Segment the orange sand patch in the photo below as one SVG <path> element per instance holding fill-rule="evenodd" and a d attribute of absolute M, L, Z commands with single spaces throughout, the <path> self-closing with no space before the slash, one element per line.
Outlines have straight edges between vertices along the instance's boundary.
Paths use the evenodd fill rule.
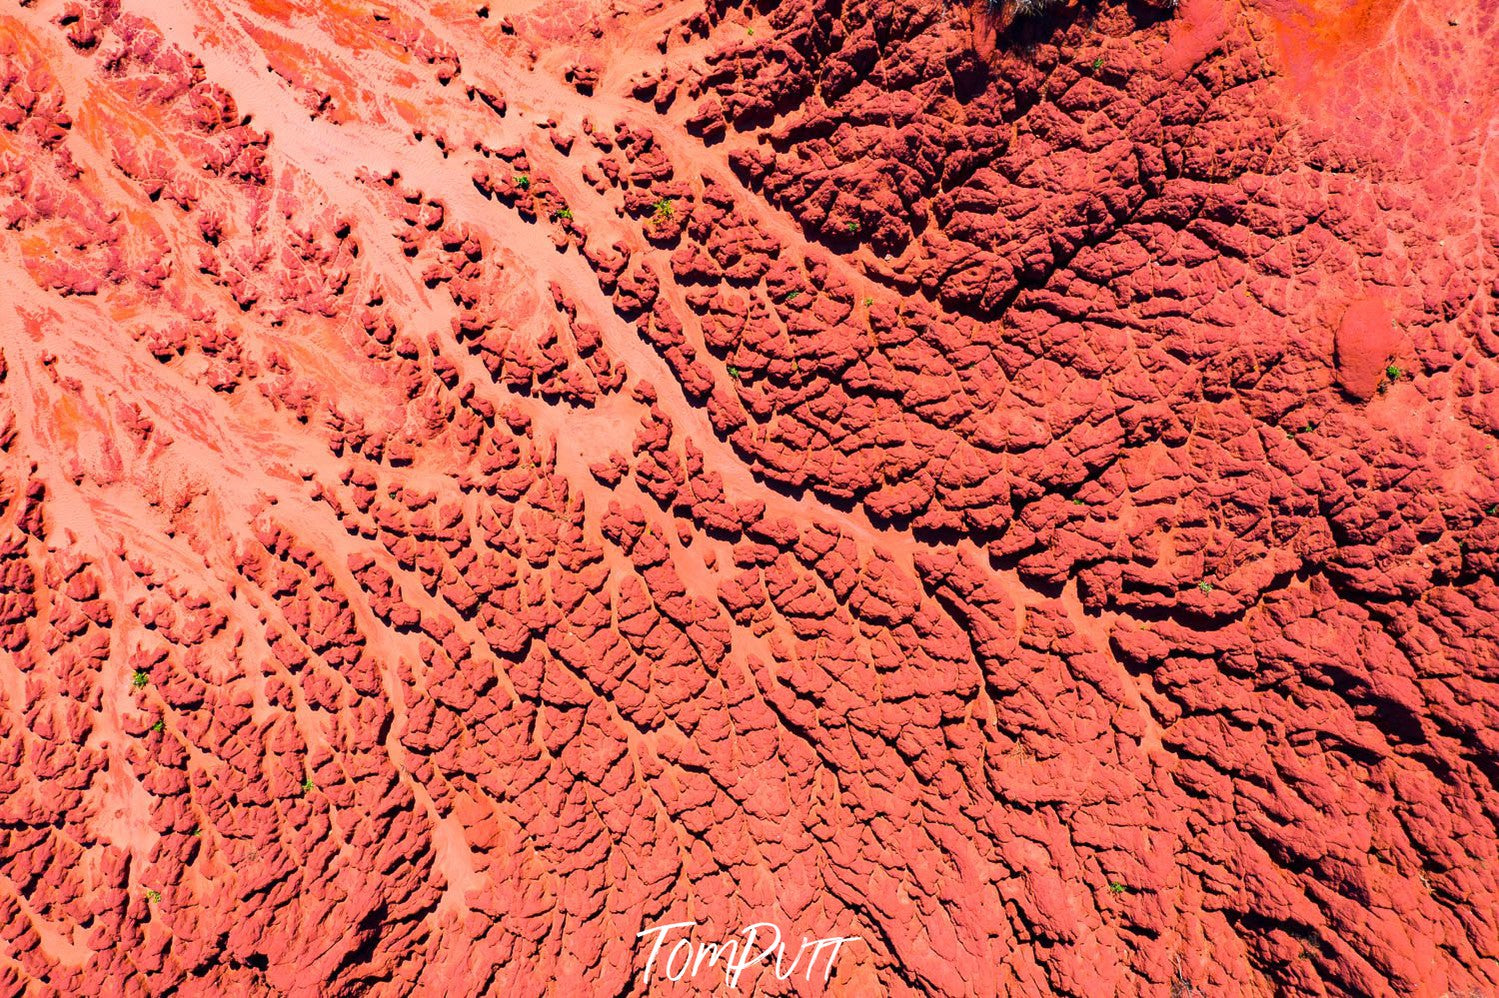
<path fill-rule="evenodd" d="M 1280 70 L 1292 81 L 1295 92 L 1304 99 L 1314 94 L 1324 93 L 1338 82 L 1346 66 L 1380 46 L 1389 32 L 1403 0 L 1268 0 L 1257 6 L 1273 27 Z"/>

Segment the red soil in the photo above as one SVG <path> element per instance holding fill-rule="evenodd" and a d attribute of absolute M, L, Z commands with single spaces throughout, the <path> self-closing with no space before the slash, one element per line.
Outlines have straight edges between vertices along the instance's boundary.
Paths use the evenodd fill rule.
<path fill-rule="evenodd" d="M 0 653 L 0 995 L 644 994 L 642 928 L 693 919 L 707 941 L 763 920 L 809 936 L 854 935 L 826 984 L 746 974 L 746 994 L 1485 995 L 1499 986 L 1499 329 L 1499 171 L 1494 168 L 1496 5 L 1302 2 L 1059 5 L 1041 22 L 994 23 L 965 5 L 911 0 L 489 3 L 21 0 L 0 17 Z M 649 992 L 722 993 L 707 974 Z"/>
<path fill-rule="evenodd" d="M 1351 304 L 1339 324 L 1335 338 L 1335 361 L 1338 383 L 1356 400 L 1367 401 L 1389 380 L 1396 380 L 1403 375 L 1403 368 L 1391 363 L 1400 345 L 1400 339 L 1386 305 L 1378 299 L 1362 299 Z"/>

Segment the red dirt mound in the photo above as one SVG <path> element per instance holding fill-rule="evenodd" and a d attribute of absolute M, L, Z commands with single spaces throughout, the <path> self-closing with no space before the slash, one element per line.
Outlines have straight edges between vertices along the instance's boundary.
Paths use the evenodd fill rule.
<path fill-rule="evenodd" d="M 1339 324 L 1335 339 L 1335 362 L 1338 382 L 1354 399 L 1365 400 L 1371 397 L 1388 376 L 1398 377 L 1400 368 L 1388 364 L 1398 348 L 1399 337 L 1388 310 L 1381 300 L 1365 299 L 1352 303 Z"/>

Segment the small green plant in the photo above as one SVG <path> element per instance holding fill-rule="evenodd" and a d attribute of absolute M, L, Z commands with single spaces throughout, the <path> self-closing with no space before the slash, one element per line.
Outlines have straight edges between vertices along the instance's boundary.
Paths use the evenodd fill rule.
<path fill-rule="evenodd" d="M 1116 896 L 1127 893 L 1129 889 L 1124 883 L 1117 881 L 1111 881 L 1108 886 L 1109 892 Z"/>
<path fill-rule="evenodd" d="M 674 214 L 674 209 L 671 200 L 663 196 L 652 205 L 653 220 L 657 222 L 662 222 L 670 220 Z"/>
<path fill-rule="evenodd" d="M 1494 504 L 1488 508 L 1487 513 L 1491 516 L 1499 516 L 1499 504 Z"/>
<path fill-rule="evenodd" d="M 787 292 L 783 300 L 787 302 L 793 301 L 802 295 L 800 290 L 792 290 Z"/>
<path fill-rule="evenodd" d="M 874 303 L 874 298 L 870 296 L 863 297 L 863 304 L 866 308 L 871 307 Z"/>
<path fill-rule="evenodd" d="M 1071 501 L 1073 505 L 1080 506 L 1086 505 L 1083 499 L 1074 497 Z"/>
<path fill-rule="evenodd" d="M 1096 71 L 1102 68 L 1104 63 L 1103 57 L 1099 56 L 1092 62 L 1092 69 Z"/>
<path fill-rule="evenodd" d="M 751 27 L 747 29 L 747 35 L 751 37 L 755 35 L 755 30 Z"/>
<path fill-rule="evenodd" d="M 860 223 L 856 220 L 851 220 L 846 224 L 846 228 L 849 233 L 858 233 L 860 230 Z"/>
<path fill-rule="evenodd" d="M 1211 581 L 1205 579 L 1197 583 L 1197 589 L 1204 593 L 1209 593 L 1213 591 L 1214 587 Z"/>
<path fill-rule="evenodd" d="M 132 673 L 131 680 L 131 684 L 133 688 L 138 689 L 144 688 L 149 682 L 149 676 L 144 670 L 137 670 Z"/>
<path fill-rule="evenodd" d="M 515 177 L 515 185 L 523 190 L 530 188 L 531 181 L 528 175 L 524 174 L 520 174 Z"/>
<path fill-rule="evenodd" d="M 161 902 L 161 895 L 158 890 L 151 888 L 147 888 L 145 892 L 147 899 L 153 903 Z"/>
<path fill-rule="evenodd" d="M 202 834 L 201 828 L 195 827 L 191 833 L 192 837 L 199 838 Z"/>
<path fill-rule="evenodd" d="M 1396 365 L 1392 364 L 1386 367 L 1385 372 L 1387 378 L 1392 381 L 1399 381 L 1404 375 L 1403 369 Z"/>
<path fill-rule="evenodd" d="M 314 788 L 314 784 L 311 778 L 309 777 L 303 780 L 301 784 L 301 789 L 304 794 L 311 793 Z"/>
<path fill-rule="evenodd" d="M 727 368 L 727 373 L 730 378 L 737 380 L 740 376 L 740 371 L 736 366 L 730 365 Z"/>
<path fill-rule="evenodd" d="M 553 219 L 564 221 L 569 221 L 573 219 L 573 213 L 570 208 L 564 207 L 556 210 L 553 214 Z"/>
<path fill-rule="evenodd" d="M 154 732 L 161 732 L 164 728 L 164 720 L 159 719 L 151 726 L 150 730 Z"/>

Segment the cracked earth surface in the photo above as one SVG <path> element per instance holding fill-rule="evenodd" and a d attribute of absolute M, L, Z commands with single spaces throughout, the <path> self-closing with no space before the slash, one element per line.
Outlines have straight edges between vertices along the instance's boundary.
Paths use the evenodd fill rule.
<path fill-rule="evenodd" d="M 0 995 L 646 994 L 637 932 L 690 919 L 711 939 L 766 920 L 803 935 L 857 935 L 826 982 L 747 975 L 746 992 L 862 995 L 1459 995 L 1499 989 L 1499 169 L 1495 169 L 1496 4 L 1302 1 L 1060 4 L 1036 22 L 935 0 L 465 2 L 21 0 L 0 5 L 0 635 Z M 706 975 L 674 989 L 717 993 Z"/>

